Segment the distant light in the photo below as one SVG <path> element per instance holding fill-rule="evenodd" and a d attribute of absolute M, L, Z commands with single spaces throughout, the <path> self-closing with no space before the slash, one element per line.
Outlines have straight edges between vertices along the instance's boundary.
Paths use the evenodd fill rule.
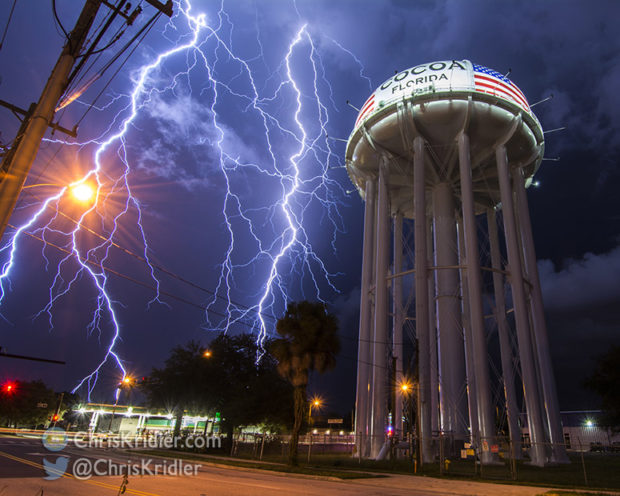
<path fill-rule="evenodd" d="M 203 353 L 203 357 L 208 358 L 209 358 L 213 355 L 212 354 L 211 350 L 205 350 Z"/>
<path fill-rule="evenodd" d="M 539 187 L 540 185 L 540 181 L 537 180 L 535 181 L 531 184 L 535 187 Z"/>
<path fill-rule="evenodd" d="M 318 432 L 317 428 L 316 430 L 315 428 L 312 432 L 313 434 L 317 434 Z"/>
<path fill-rule="evenodd" d="M 340 436 L 344 435 L 344 431 L 341 430 L 339 433 Z"/>
<path fill-rule="evenodd" d="M 331 434 L 330 433 L 330 430 L 326 430 L 325 433 L 327 435 Z"/>
<path fill-rule="evenodd" d="M 588 419 L 587 421 L 586 419 L 586 427 L 593 427 L 594 425 L 593 421 Z"/>

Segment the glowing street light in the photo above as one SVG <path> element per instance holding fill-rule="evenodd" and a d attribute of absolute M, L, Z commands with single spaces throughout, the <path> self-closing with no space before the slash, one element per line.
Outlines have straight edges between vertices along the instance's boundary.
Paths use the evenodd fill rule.
<path fill-rule="evenodd" d="M 207 349 L 203 353 L 203 357 L 207 358 L 211 358 L 212 354 L 212 351 Z"/>
<path fill-rule="evenodd" d="M 322 404 L 322 400 L 319 396 L 314 396 L 311 400 L 309 404 L 309 414 L 308 421 L 310 425 L 312 422 L 312 409 L 313 407 L 318 408 L 320 408 Z"/>
<path fill-rule="evenodd" d="M 411 393 L 413 391 L 414 387 L 407 379 L 405 379 L 400 383 L 399 388 L 402 394 L 407 395 Z"/>
<path fill-rule="evenodd" d="M 123 377 L 121 382 L 121 386 L 129 386 L 133 385 L 134 380 L 131 376 L 127 376 L 127 375 Z"/>
<path fill-rule="evenodd" d="M 95 194 L 95 190 L 90 184 L 86 183 L 80 183 L 71 186 L 70 189 L 72 196 L 77 200 L 83 203 L 87 203 L 92 199 Z"/>

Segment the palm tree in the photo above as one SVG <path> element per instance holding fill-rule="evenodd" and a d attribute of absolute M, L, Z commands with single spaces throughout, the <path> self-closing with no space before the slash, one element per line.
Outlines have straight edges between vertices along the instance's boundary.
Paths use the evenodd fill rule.
<path fill-rule="evenodd" d="M 337 334 L 338 324 L 336 317 L 328 313 L 323 303 L 303 301 L 298 303 L 290 303 L 287 307 L 286 313 L 277 323 L 276 329 L 281 338 L 274 340 L 270 347 L 271 354 L 275 357 L 278 362 L 277 369 L 281 376 L 290 382 L 294 391 L 294 423 L 289 452 L 289 465 L 297 465 L 298 445 L 299 435 L 305 415 L 306 403 L 306 391 L 310 371 L 316 370 L 319 374 L 335 367 L 336 361 L 336 356 L 340 349 L 340 342 Z"/>

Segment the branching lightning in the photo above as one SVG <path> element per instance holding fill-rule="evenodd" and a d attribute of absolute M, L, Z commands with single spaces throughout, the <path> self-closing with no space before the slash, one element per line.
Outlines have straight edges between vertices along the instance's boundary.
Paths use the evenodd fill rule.
<path fill-rule="evenodd" d="M 341 165 L 328 140 L 329 109 L 337 110 L 323 60 L 309 26 L 302 22 L 281 54 L 278 68 L 270 71 L 257 26 L 255 55 L 243 58 L 233 47 L 233 24 L 222 3 L 214 19 L 209 19 L 186 0 L 175 4 L 175 15 L 164 28 L 164 37 L 172 47 L 162 51 L 133 73 L 130 93 L 110 96 L 109 106 L 125 100 L 102 136 L 79 143 L 62 143 L 84 149 L 92 148 L 92 168 L 75 183 L 61 188 L 42 202 L 35 214 L 14 230 L 0 251 L 7 256 L 0 275 L 0 305 L 9 294 L 11 272 L 18 262 L 20 241 L 25 233 L 38 233 L 44 241 L 58 238 L 66 249 L 55 270 L 46 304 L 35 317 L 47 316 L 51 330 L 54 326 L 54 306 L 84 278 L 91 282 L 97 296 L 88 331 L 105 337 L 105 352 L 89 374 L 78 382 L 74 390 L 86 388 L 89 399 L 104 366 L 115 365 L 124 378 L 128 372 L 119 350 L 123 325 L 118 316 L 122 303 L 113 298 L 106 269 L 111 250 L 119 245 L 119 226 L 126 221 L 135 223 L 147 272 L 155 290 L 149 304 L 165 304 L 160 291 L 162 283 L 150 258 L 151 251 L 144 227 L 141 205 L 131 186 L 138 158 L 131 145 L 139 118 L 153 114 L 157 102 L 183 97 L 200 104 L 208 122 L 202 136 L 192 137 L 216 165 L 209 171 L 223 187 L 221 214 L 223 230 L 228 238 L 227 248 L 218 266 L 213 296 L 205 303 L 206 329 L 225 332 L 241 322 L 254 328 L 261 350 L 266 337 L 274 332 L 275 321 L 290 300 L 302 296 L 321 299 L 325 288 L 336 292 L 332 274 L 310 241 L 327 232 L 328 244 L 334 249 L 336 236 L 344 230 L 339 210 L 344 191 L 329 169 L 334 164 Z M 68 230 L 59 226 L 71 190 L 77 184 L 91 184 L 97 193 Z M 241 153 L 247 131 L 237 130 L 246 118 L 253 123 L 252 135 L 258 138 Z M 103 234 L 93 246 L 83 241 L 95 224 Z M 360 77 L 365 78 L 360 60 L 334 40 L 327 39 L 360 66 Z M 214 322 L 215 308 L 225 300 L 224 317 Z M 198 71 L 206 75 L 206 81 L 192 91 Z M 181 62 L 186 66 L 177 73 L 171 69 Z M 41 256 L 50 264 L 45 244 Z M 261 185 L 262 191 L 250 191 L 253 184 Z M 242 305 L 234 301 L 241 298 L 250 304 Z M 121 197 L 121 207 L 113 206 Z"/>

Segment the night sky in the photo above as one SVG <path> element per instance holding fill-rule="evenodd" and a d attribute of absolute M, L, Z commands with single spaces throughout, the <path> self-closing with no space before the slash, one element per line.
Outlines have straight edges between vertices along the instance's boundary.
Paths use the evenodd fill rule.
<path fill-rule="evenodd" d="M 553 93 L 554 98 L 533 108 L 545 129 L 568 128 L 547 136 L 546 156 L 560 161 L 544 161 L 537 175 L 540 185 L 528 192 L 561 410 L 597 408 L 597 399 L 581 387 L 597 356 L 620 341 L 620 170 L 616 158 L 620 149 L 620 39 L 617 34 L 620 4 L 614 1 L 549 1 L 541 2 L 336 0 L 271 0 L 218 2 L 193 0 L 190 15 L 205 14 L 200 53 L 194 49 L 181 50 L 149 74 L 138 112 L 121 141 L 115 140 L 102 155 L 101 164 L 107 192 L 130 165 L 127 180 L 135 199 L 114 229 L 111 220 L 125 209 L 127 190 L 120 187 L 109 196 L 100 220 L 93 213 L 84 224 L 99 234 L 115 233 L 104 266 L 112 269 L 106 286 L 122 335 L 114 347 L 129 373 L 141 376 L 162 363 L 171 348 L 194 339 L 206 343 L 226 326 L 227 292 L 235 303 L 229 332 L 256 332 L 256 306 L 263 295 L 286 222 L 279 207 L 272 207 L 291 185 L 291 157 L 305 144 L 298 161 L 300 188 L 289 204 L 296 220 L 304 225 L 310 253 L 299 242 L 278 265 L 281 286 L 292 300 L 323 298 L 340 320 L 343 349 L 335 371 L 313 379 L 309 390 L 322 394 L 330 408 L 345 414 L 353 407 L 362 238 L 363 205 L 343 169 L 345 143 L 324 136 L 347 139 L 358 114 L 344 102 L 359 106 L 394 71 L 435 60 L 468 59 L 510 75 L 532 103 Z M 58 263 L 67 254 L 22 234 L 0 308 L 0 345 L 10 352 L 66 360 L 66 366 L 0 359 L 0 379 L 42 379 L 58 390 L 73 388 L 101 362 L 114 333 L 109 313 L 103 311 L 98 328 L 89 328 L 99 296 L 91 279 L 72 258 L 64 264 L 53 296 L 63 292 L 48 315 L 46 309 Z M 57 133 L 42 144 L 28 183 L 67 183 L 80 178 L 94 166 L 97 147 L 118 131 L 130 112 L 127 106 L 141 67 L 153 63 L 159 54 L 190 42 L 192 34 L 177 3 L 174 18 L 161 17 L 109 85 L 124 56 L 79 98 L 56 116 L 69 129 L 84 115 L 76 141 Z M 0 55 L 0 98 L 26 109 L 38 97 L 62 47 L 65 36 L 54 20 L 51 1 L 18 1 Z M 64 247 L 75 224 L 50 208 L 27 231 Z M 22 196 L 10 224 L 21 226 L 58 187 L 34 187 Z M 100 370 L 92 400 L 111 400 L 120 372 L 111 358 Z M 155 11 L 146 4 L 135 26 L 96 60 L 83 82 L 105 64 Z M 269 334 L 284 307 L 283 292 L 274 289 L 263 315 Z M 82 2 L 56 0 L 58 16 L 67 32 L 73 26 Z M 0 109 L 0 142 L 9 144 L 20 124 L 7 109 Z M 142 258 L 146 250 L 138 222 L 140 218 L 162 294 L 156 301 L 156 284 Z M 57 209 L 67 216 L 78 219 L 85 209 L 63 199 Z M 102 240 L 84 230 L 77 238 L 83 254 Z M 0 5 L 0 29 L 4 29 L 12 1 Z M 222 268 L 233 232 L 231 272 Z M 10 242 L 14 229 L 8 229 L 2 244 Z M 305 24 L 298 43 L 288 50 Z M 8 248 L 0 256 L 8 261 Z"/>

